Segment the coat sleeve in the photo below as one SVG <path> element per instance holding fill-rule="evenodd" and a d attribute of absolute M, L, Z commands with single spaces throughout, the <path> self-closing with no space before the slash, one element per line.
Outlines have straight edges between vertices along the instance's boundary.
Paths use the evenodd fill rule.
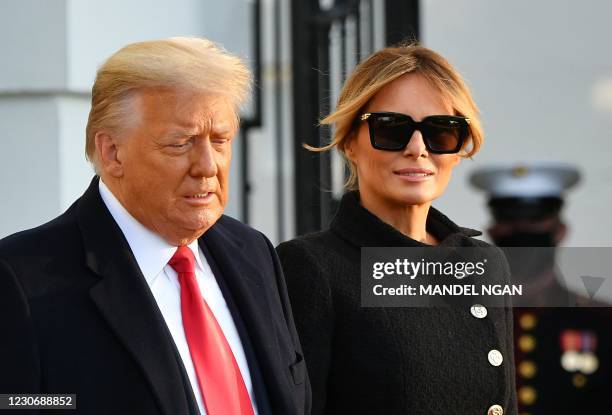
<path fill-rule="evenodd" d="M 332 357 L 332 344 L 334 328 L 334 320 L 332 298 L 329 283 L 321 271 L 320 260 L 308 248 L 305 243 L 299 240 L 294 240 L 278 245 L 277 250 L 287 282 L 288 289 L 298 333 L 301 341 L 312 387 L 312 415 L 324 414 L 328 397 L 327 392 L 327 385 Z"/>
<path fill-rule="evenodd" d="M 28 304 L 26 297 L 16 275 L 6 261 L 0 260 L 0 326 L 2 341 L 0 341 L 0 393 L 40 393 L 40 373 L 36 338 Z"/>
<path fill-rule="evenodd" d="M 287 286 L 279 258 L 273 246 L 267 238 L 262 234 L 270 252 L 275 272 L 276 282 L 279 289 L 279 294 L 284 312 L 285 321 L 293 339 L 296 352 L 301 354 L 295 364 L 301 364 L 304 366 L 303 358 L 304 354 L 299 338 L 294 319 L 294 315 L 289 298 Z M 308 373 L 306 369 L 304 374 L 305 384 L 304 408 L 298 408 L 299 413 L 303 413 L 307 415 L 311 413 L 312 397 L 312 391 Z"/>

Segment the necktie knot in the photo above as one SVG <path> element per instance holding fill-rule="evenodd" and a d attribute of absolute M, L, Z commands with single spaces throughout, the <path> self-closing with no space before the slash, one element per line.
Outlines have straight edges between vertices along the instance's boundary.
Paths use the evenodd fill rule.
<path fill-rule="evenodd" d="M 193 254 L 190 248 L 186 246 L 179 246 L 176 251 L 172 258 L 170 259 L 169 264 L 177 273 L 195 273 L 195 259 Z"/>

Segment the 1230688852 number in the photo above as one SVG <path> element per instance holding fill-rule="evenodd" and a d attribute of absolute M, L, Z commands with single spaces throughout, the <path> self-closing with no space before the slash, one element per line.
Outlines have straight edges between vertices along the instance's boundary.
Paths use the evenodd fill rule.
<path fill-rule="evenodd" d="M 76 409 L 76 394 L 0 394 L 0 409 L 72 409 Z"/>

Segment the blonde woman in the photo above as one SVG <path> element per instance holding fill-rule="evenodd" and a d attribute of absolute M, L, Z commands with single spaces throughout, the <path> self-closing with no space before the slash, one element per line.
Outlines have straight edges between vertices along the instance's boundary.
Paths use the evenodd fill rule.
<path fill-rule="evenodd" d="M 289 292 L 313 390 L 313 414 L 512 414 L 516 412 L 512 343 L 511 309 L 505 308 L 360 308 L 360 248 L 366 246 L 426 247 L 431 246 L 483 247 L 487 244 L 475 238 L 480 232 L 458 226 L 431 205 L 445 190 L 456 165 L 479 150 L 483 139 L 477 108 L 466 85 L 452 66 L 439 54 L 421 46 L 412 44 L 382 49 L 364 60 L 346 80 L 336 108 L 322 123 L 335 125 L 335 134 L 330 145 L 313 151 L 338 150 L 348 163 L 350 177 L 338 211 L 328 230 L 304 236 L 282 244 L 277 248 L 288 283 Z M 492 272 L 507 273 L 506 261 L 501 255 Z"/>

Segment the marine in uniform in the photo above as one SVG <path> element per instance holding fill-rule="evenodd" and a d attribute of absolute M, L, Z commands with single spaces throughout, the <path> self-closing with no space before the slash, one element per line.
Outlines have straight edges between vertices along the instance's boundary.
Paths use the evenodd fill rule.
<path fill-rule="evenodd" d="M 607 413 L 612 407 L 612 309 L 607 307 L 522 307 L 514 309 L 515 358 L 519 415 Z M 524 247 L 557 247 L 563 240 L 568 229 L 561 216 L 565 192 L 579 181 L 579 171 L 569 165 L 536 163 L 525 165 L 482 168 L 472 173 L 470 180 L 474 186 L 488 194 L 488 205 L 493 219 L 487 232 L 495 244 L 503 248 Z M 525 254 L 516 255 L 511 248 L 505 250 L 515 279 L 528 278 L 530 305 L 573 304 L 585 305 L 585 299 L 577 296 L 563 285 L 555 263 L 554 250 L 538 249 L 538 256 L 525 261 Z M 524 268 L 529 261 L 529 272 Z"/>

